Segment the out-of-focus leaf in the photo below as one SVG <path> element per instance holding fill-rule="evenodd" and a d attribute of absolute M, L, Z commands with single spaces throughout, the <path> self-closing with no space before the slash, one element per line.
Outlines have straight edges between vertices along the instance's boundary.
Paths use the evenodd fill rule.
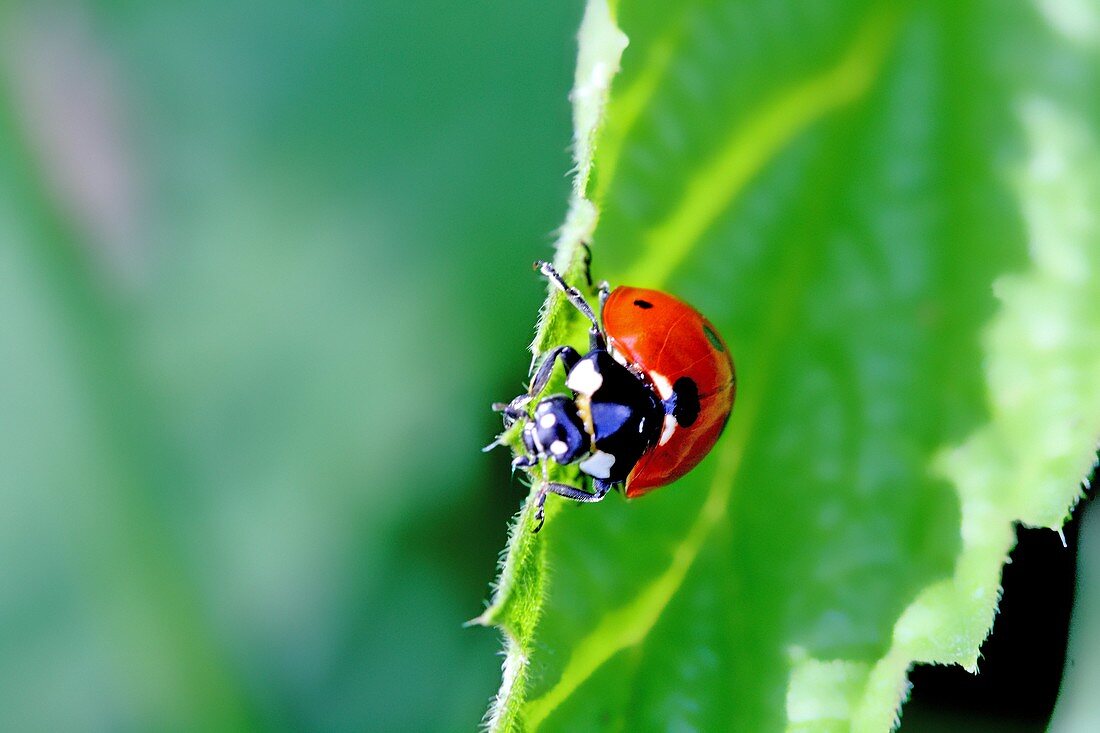
<path fill-rule="evenodd" d="M 621 3 L 614 20 L 629 38 L 597 141 L 590 195 L 599 209 L 592 240 L 595 278 L 674 291 L 702 309 L 723 331 L 738 365 L 739 393 L 729 430 L 710 457 L 688 477 L 635 503 L 611 497 L 599 506 L 563 506 L 536 541 L 524 534 L 526 516 L 516 522 L 502 587 L 524 602 L 499 615 L 500 594 L 487 618 L 523 632 L 510 640 L 501 729 L 887 730 L 894 725 L 913 662 L 957 663 L 973 669 L 995 613 L 1001 565 L 1014 542 L 1013 522 L 1058 528 L 1078 495 L 1100 431 L 1100 235 L 1091 202 L 1100 199 L 1099 115 L 1088 93 L 1100 79 L 1095 40 L 1046 4 L 1006 8 L 1003 4 L 781 3 L 761 2 Z M 558 258 L 575 257 L 575 242 L 566 240 Z M 552 297 L 545 324 L 564 307 Z"/>
<path fill-rule="evenodd" d="M 0 491 L 0 730 L 467 730 L 495 686 L 494 639 L 461 631 L 504 537 L 503 521 L 521 495 L 508 489 L 504 455 L 485 459 L 477 452 L 492 422 L 482 408 L 521 380 L 526 325 L 539 299 L 504 256 L 533 259 L 547 249 L 564 194 L 573 12 L 563 6 L 522 1 L 503 7 L 444 4 L 200 0 L 186 5 L 123 2 L 5 3 L 0 10 Z M 120 198 L 127 204 L 90 212 L 126 218 L 120 229 L 92 229 L 86 203 Z"/>

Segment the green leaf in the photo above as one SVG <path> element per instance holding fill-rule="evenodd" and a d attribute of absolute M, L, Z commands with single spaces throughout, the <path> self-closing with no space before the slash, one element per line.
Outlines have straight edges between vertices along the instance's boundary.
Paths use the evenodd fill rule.
<path fill-rule="evenodd" d="M 1002 566 L 1014 543 L 1014 523 L 1059 528 L 1078 496 L 1100 435 L 1100 227 L 1092 203 L 1100 198 L 1100 108 L 1090 100 L 1100 78 L 1096 11 L 995 3 L 756 2 L 622 3 L 612 21 L 630 38 L 605 109 L 598 94 L 575 94 L 580 174 L 556 261 L 580 285 L 581 241 L 592 241 L 594 278 L 673 291 L 702 309 L 722 330 L 737 363 L 740 390 L 729 429 L 706 462 L 678 483 L 630 504 L 614 495 L 597 507 L 549 500 L 553 521 L 532 536 L 528 511 L 515 521 L 494 600 L 480 621 L 501 626 L 506 638 L 505 681 L 489 715 L 492 730 L 887 730 L 895 725 L 913 663 L 955 663 L 973 670 L 995 614 Z M 622 48 L 603 1 L 589 3 L 582 31 L 579 89 L 601 51 L 608 73 Z M 560 342 L 580 343 L 584 327 L 553 293 L 543 311 L 535 355 Z M 594 112 L 606 112 L 588 174 Z"/>

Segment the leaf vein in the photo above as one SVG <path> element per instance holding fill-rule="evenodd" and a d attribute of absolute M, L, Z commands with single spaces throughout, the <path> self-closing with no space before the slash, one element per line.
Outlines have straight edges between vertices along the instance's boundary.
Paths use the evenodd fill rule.
<path fill-rule="evenodd" d="M 577 644 L 558 681 L 542 696 L 529 702 L 525 710 L 526 727 L 533 731 L 565 700 L 615 654 L 644 640 L 682 584 L 708 537 L 726 513 L 733 485 L 742 463 L 748 438 L 752 433 L 767 389 L 768 369 L 792 320 L 808 253 L 803 247 L 793 259 L 790 276 L 781 280 L 783 289 L 776 299 L 766 341 L 756 353 L 763 355 L 758 373 L 762 378 L 756 389 L 748 392 L 728 437 L 723 443 L 714 477 L 699 515 L 673 553 L 669 567 L 627 604 L 608 614 Z M 847 70 L 838 76 L 837 69 L 854 65 L 853 56 L 868 53 L 868 35 L 873 31 L 875 38 L 875 61 L 864 72 L 858 92 L 862 93 L 869 89 L 885 51 L 885 41 L 894 35 L 896 17 L 892 16 L 888 27 L 881 14 L 872 17 L 859 34 L 851 50 L 834 70 L 800 87 L 820 83 L 820 79 L 850 78 L 854 72 Z M 732 138 L 743 144 L 742 136 L 736 134 Z M 669 267 L 658 281 L 672 271 Z M 730 199 L 739 192 L 739 188 L 730 194 Z M 649 267 L 659 267 L 654 261 Z"/>
<path fill-rule="evenodd" d="M 802 132 L 829 113 L 859 100 L 870 90 L 896 34 L 898 14 L 894 6 L 884 6 L 863 24 L 847 52 L 835 66 L 788 89 L 732 130 L 708 165 L 694 175 L 687 183 L 681 200 L 666 219 L 647 232 L 643 245 L 644 251 L 622 281 L 649 287 L 660 287 L 685 259 L 705 232 L 744 190 L 754 177 Z"/>

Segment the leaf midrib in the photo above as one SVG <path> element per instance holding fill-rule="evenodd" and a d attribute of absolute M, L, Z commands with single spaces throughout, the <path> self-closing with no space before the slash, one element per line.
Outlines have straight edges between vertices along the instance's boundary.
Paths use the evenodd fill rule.
<path fill-rule="evenodd" d="M 664 221 L 646 232 L 643 253 L 623 276 L 622 282 L 660 289 L 691 252 L 705 233 L 744 191 L 752 180 L 802 133 L 830 113 L 858 101 L 870 90 L 893 43 L 901 15 L 897 7 L 884 4 L 870 14 L 837 64 L 823 72 L 789 88 L 766 103 L 740 125 L 733 128 L 706 165 L 687 181 L 680 200 Z"/>

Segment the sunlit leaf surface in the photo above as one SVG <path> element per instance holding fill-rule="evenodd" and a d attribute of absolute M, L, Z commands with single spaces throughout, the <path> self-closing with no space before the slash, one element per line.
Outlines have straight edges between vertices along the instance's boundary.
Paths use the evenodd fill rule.
<path fill-rule="evenodd" d="M 595 279 L 671 290 L 696 305 L 720 327 L 738 363 L 738 400 L 728 432 L 703 465 L 675 485 L 631 503 L 613 495 L 598 506 L 561 505 L 536 540 L 516 527 L 498 594 L 484 620 L 501 624 L 508 638 L 505 686 L 494 710 L 493 728 L 560 730 L 887 730 L 893 726 L 913 662 L 957 663 L 973 669 L 994 616 L 1002 564 L 1014 542 L 1013 521 L 1058 528 L 1078 496 L 1100 435 L 1100 226 L 1092 204 L 1100 198 L 1099 112 L 1090 93 L 1100 81 L 1095 12 L 1081 4 L 1082 21 L 1052 4 L 700 2 L 642 3 L 623 0 L 612 19 L 629 39 L 596 142 L 591 182 L 580 191 L 593 200 L 599 220 L 591 236 Z M 588 42 L 604 48 L 613 34 L 581 31 L 582 60 Z M 562 237 L 559 260 L 572 263 L 579 238 Z M 557 323 L 565 306 L 552 298 L 546 322 Z"/>

